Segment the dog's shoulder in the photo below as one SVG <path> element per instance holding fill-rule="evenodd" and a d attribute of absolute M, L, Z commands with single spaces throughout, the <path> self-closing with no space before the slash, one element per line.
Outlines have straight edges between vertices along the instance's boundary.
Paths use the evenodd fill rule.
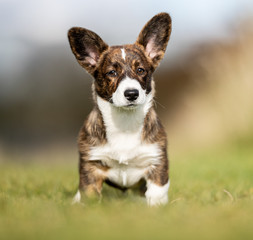
<path fill-rule="evenodd" d="M 84 123 L 79 133 L 78 142 L 80 148 L 81 150 L 85 144 L 88 147 L 93 146 L 104 144 L 106 143 L 106 131 L 101 113 L 96 105 L 94 107 L 84 122 Z"/>
<path fill-rule="evenodd" d="M 151 143 L 158 143 L 161 145 L 166 145 L 167 143 L 167 137 L 166 132 L 156 112 L 154 108 L 152 107 L 147 114 L 144 121 L 142 134 L 142 138 L 144 142 Z"/>

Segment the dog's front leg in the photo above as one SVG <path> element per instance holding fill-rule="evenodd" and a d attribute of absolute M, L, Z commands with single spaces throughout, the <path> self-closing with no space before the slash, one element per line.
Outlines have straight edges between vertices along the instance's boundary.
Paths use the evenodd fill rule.
<path fill-rule="evenodd" d="M 162 165 L 161 164 L 151 171 L 147 178 L 147 186 L 146 184 L 147 189 L 145 193 L 145 195 L 148 205 L 150 206 L 165 205 L 168 201 L 168 193 L 170 182 L 168 176 L 168 162 L 166 158 Z"/>
<path fill-rule="evenodd" d="M 99 162 L 95 161 L 83 161 L 83 159 L 80 159 L 79 172 L 80 178 L 79 185 L 79 189 L 73 200 L 73 203 L 80 202 L 81 200 L 81 196 L 83 196 L 87 199 L 92 199 L 101 197 L 102 186 L 104 181 L 104 176 L 103 172 L 106 170 L 102 168 L 104 168 Z"/>

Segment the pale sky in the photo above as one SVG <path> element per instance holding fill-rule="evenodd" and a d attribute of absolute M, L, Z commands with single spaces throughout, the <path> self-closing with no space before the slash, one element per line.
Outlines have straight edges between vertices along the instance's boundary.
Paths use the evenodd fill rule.
<path fill-rule="evenodd" d="M 73 26 L 81 26 L 92 30 L 97 33 L 110 45 L 131 43 L 135 41 L 143 25 L 154 15 L 160 12 L 167 12 L 171 14 L 173 22 L 173 29 L 170 43 L 168 47 L 171 56 L 177 55 L 194 44 L 206 40 L 228 37 L 231 33 L 230 26 L 236 25 L 237 21 L 253 14 L 253 0 L 187 0 L 129 0 L 125 1 L 115 0 L 72 0 L 68 1 L 62 0 L 0 0 L 0 71 L 5 73 L 9 71 L 9 67 L 13 64 L 13 59 L 18 57 L 20 64 L 16 68 L 22 68 L 22 63 L 29 59 L 29 55 L 35 46 L 56 44 L 68 47 L 67 36 L 67 30 Z"/>

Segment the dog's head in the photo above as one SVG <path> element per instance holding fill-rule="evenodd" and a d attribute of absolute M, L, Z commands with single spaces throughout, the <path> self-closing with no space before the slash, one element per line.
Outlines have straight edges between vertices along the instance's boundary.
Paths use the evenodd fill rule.
<path fill-rule="evenodd" d="M 171 17 L 166 13 L 160 13 L 152 18 L 143 28 L 136 42 L 130 45 L 116 46 L 109 47 L 97 34 L 87 29 L 76 27 L 70 29 L 68 35 L 71 48 L 80 65 L 86 69 L 95 79 L 95 91 L 100 97 L 117 107 L 132 108 L 145 103 L 150 95 L 152 96 L 152 75 L 154 71 L 163 57 L 171 32 Z"/>

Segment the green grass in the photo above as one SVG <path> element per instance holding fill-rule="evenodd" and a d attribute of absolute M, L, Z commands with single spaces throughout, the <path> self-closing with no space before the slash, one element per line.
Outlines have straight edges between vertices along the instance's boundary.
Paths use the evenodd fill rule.
<path fill-rule="evenodd" d="M 143 199 L 135 196 L 131 192 L 126 195 L 108 187 L 104 187 L 104 196 L 101 203 L 92 203 L 85 205 L 71 205 L 71 200 L 75 192 L 78 181 L 76 161 L 52 164 L 39 162 L 31 164 L 9 164 L 0 164 L 0 239 L 118 239 L 229 239 L 253 239 L 253 150 L 251 141 L 231 145 L 218 149 L 214 149 L 200 153 L 183 153 L 171 157 L 171 175 L 170 202 L 166 207 L 152 208 L 147 207 Z"/>

